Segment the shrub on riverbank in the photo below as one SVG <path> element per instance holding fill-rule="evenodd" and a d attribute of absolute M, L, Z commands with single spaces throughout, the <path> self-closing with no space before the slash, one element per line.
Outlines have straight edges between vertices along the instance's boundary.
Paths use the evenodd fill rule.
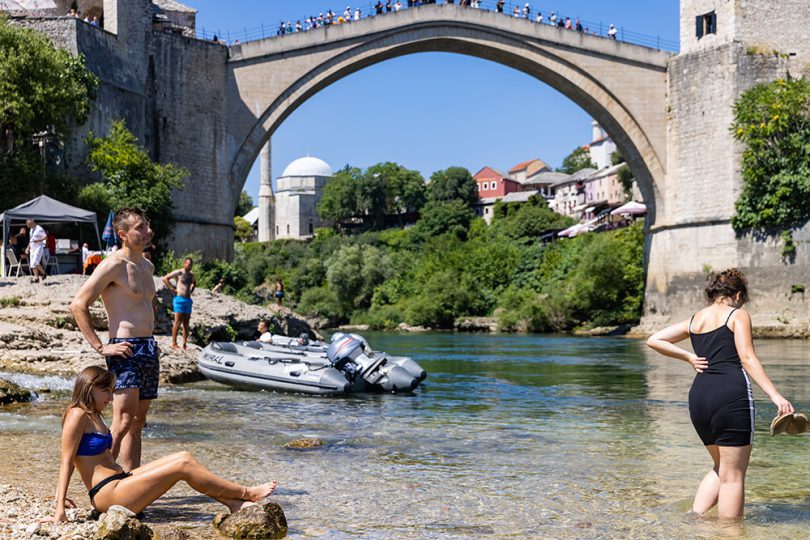
<path fill-rule="evenodd" d="M 271 301 L 272 284 L 277 277 L 283 280 L 287 294 L 284 302 L 304 315 L 321 317 L 333 324 L 366 324 L 375 329 L 392 329 L 401 323 L 438 328 L 452 328 L 456 319 L 465 316 L 496 316 L 503 331 L 549 332 L 570 330 L 576 327 L 633 324 L 640 319 L 643 296 L 643 232 L 641 224 L 615 231 L 588 234 L 542 246 L 537 242 L 537 223 L 547 210 L 548 225 L 565 226 L 569 222 L 547 209 L 543 201 L 538 207 L 506 212 L 490 226 L 477 219 L 472 222 L 467 239 L 461 239 L 454 231 L 425 238 L 419 228 L 388 230 L 344 237 L 324 230 L 312 242 L 280 241 L 267 244 L 238 244 L 234 262 L 211 261 L 195 267 L 200 285 L 210 287 L 224 278 L 225 292 L 254 303 Z M 181 257 L 164 260 L 160 273 L 181 266 Z"/>

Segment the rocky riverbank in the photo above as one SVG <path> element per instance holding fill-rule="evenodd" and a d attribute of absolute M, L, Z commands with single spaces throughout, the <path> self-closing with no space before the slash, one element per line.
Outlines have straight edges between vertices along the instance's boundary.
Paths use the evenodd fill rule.
<path fill-rule="evenodd" d="M 30 278 L 0 278 L 0 370 L 70 377 L 87 365 L 103 363 L 103 358 L 90 348 L 78 330 L 68 308 L 73 297 L 86 278 L 78 275 L 51 276 L 41 284 L 31 283 Z M 254 337 L 258 321 L 263 318 L 268 319 L 275 334 L 298 335 L 304 331 L 317 336 L 308 322 L 283 306 L 258 306 L 247 304 L 229 296 L 198 288 L 194 295 L 194 311 L 191 318 L 192 338 L 187 351 L 179 351 L 171 349 L 171 295 L 156 278 L 159 306 L 155 335 L 161 350 L 161 380 L 167 383 L 179 383 L 200 380 L 202 376 L 196 366 L 196 357 L 201 347 L 210 339 L 250 339 Z M 91 309 L 93 324 L 102 339 L 106 339 L 107 321 L 100 299 Z"/>

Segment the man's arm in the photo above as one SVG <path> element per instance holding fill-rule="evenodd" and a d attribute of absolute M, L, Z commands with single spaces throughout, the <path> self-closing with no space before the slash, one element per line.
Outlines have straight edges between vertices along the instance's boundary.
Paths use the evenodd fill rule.
<path fill-rule="evenodd" d="M 90 307 L 99 297 L 104 289 L 112 283 L 119 268 L 120 261 L 116 258 L 108 258 L 99 265 L 90 277 L 80 289 L 70 304 L 70 310 L 83 335 L 93 349 L 104 356 L 130 356 L 130 345 L 126 342 L 104 345 L 93 328 L 90 312 Z"/>
<path fill-rule="evenodd" d="M 171 283 L 171 279 L 175 279 L 175 281 L 181 272 L 181 270 L 175 270 L 164 276 L 163 275 L 162 281 L 165 287 L 173 294 L 177 294 L 176 286 Z"/>
<path fill-rule="evenodd" d="M 196 280 L 196 275 L 192 274 L 192 282 L 189 289 L 189 295 L 191 295 L 194 291 L 196 288 L 197 283 Z"/>

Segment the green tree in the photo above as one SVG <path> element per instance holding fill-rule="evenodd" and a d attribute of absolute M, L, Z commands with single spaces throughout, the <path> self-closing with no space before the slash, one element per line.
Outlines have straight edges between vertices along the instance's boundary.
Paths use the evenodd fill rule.
<path fill-rule="evenodd" d="M 458 198 L 446 202 L 436 201 L 430 201 L 426 203 L 421 212 L 421 216 L 414 229 L 414 234 L 422 238 L 427 238 L 447 233 L 452 234 L 459 238 L 465 238 L 471 222 L 475 216 L 467 204 Z"/>
<path fill-rule="evenodd" d="M 584 147 L 579 147 L 565 157 L 560 168 L 557 169 L 558 172 L 562 172 L 568 174 L 572 174 L 582 169 L 589 168 L 596 168 L 596 166 L 591 159 L 588 149 Z"/>
<path fill-rule="evenodd" d="M 390 162 L 384 162 L 368 168 L 365 174 L 382 179 L 383 184 L 385 201 L 385 213 L 389 215 L 418 212 L 425 203 L 425 184 L 424 179 L 418 171 L 410 170 L 398 164 Z"/>
<path fill-rule="evenodd" d="M 731 127 L 734 137 L 745 145 L 742 157 L 743 189 L 736 203 L 732 225 L 737 232 L 751 230 L 768 234 L 781 235 L 786 242 L 786 255 L 791 251 L 792 241 L 790 230 L 804 225 L 810 218 L 810 118 L 810 79 L 776 81 L 757 85 L 743 93 L 734 105 L 734 121 Z"/>
<path fill-rule="evenodd" d="M 61 177 L 46 177 L 42 155 L 31 142 L 35 134 L 55 134 L 57 139 L 63 136 L 70 121 L 80 125 L 85 122 L 99 80 L 85 67 L 84 56 L 73 56 L 65 50 L 55 48 L 45 36 L 37 32 L 10 24 L 6 18 L 0 15 L 0 190 L 4 195 L 4 205 L 14 206 L 33 196 L 46 192 L 59 196 L 74 190 L 74 186 L 64 186 L 66 179 Z"/>
<path fill-rule="evenodd" d="M 362 173 L 360 169 L 347 166 L 326 183 L 321 199 L 318 205 L 318 213 L 324 219 L 332 221 L 336 228 L 360 214 L 357 195 L 360 178 Z"/>
<path fill-rule="evenodd" d="M 327 263 L 326 277 L 329 288 L 336 296 L 343 307 L 344 313 L 348 316 L 355 308 L 368 308 L 371 304 L 374 288 L 390 277 L 392 273 L 392 265 L 389 257 L 377 247 L 367 245 L 363 246 L 357 244 L 342 247 L 330 257 Z"/>
<path fill-rule="evenodd" d="M 235 213 L 234 217 L 246 215 L 249 212 L 255 207 L 252 197 L 245 191 L 242 191 L 236 206 Z"/>
<path fill-rule="evenodd" d="M 116 121 L 107 137 L 95 138 L 91 132 L 86 141 L 90 149 L 88 160 L 93 171 L 101 174 L 102 188 L 91 184 L 83 189 L 79 196 L 81 200 L 88 200 L 92 197 L 96 204 L 106 203 L 109 208 L 115 209 L 127 206 L 137 206 L 145 210 L 150 219 L 157 244 L 165 239 L 174 220 L 172 210 L 172 189 L 182 189 L 184 179 L 188 174 L 187 170 L 172 164 L 157 164 L 152 162 L 144 149 L 138 145 L 135 136 L 128 131 L 123 121 Z M 101 200 L 105 192 L 107 201 Z"/>
<path fill-rule="evenodd" d="M 430 181 L 427 186 L 427 201 L 437 203 L 447 203 L 456 200 L 461 201 L 465 206 L 470 207 L 478 201 L 478 187 L 476 182 L 468 170 L 462 167 L 450 167 L 450 168 L 434 172 L 431 176 Z"/>
<path fill-rule="evenodd" d="M 235 216 L 234 221 L 235 232 L 234 234 L 235 238 L 239 241 L 244 242 L 248 241 L 253 235 L 253 228 L 250 223 L 240 216 Z"/>

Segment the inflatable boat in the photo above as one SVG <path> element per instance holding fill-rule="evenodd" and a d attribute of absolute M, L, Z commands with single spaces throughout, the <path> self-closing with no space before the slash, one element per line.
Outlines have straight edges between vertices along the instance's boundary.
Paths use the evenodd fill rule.
<path fill-rule="evenodd" d="M 274 335 L 271 342 L 248 341 L 235 343 L 225 342 L 212 342 L 201 351 L 197 364 L 205 377 L 214 381 L 238 387 L 322 395 L 336 395 L 354 392 L 411 392 L 427 377 L 425 370 L 411 358 L 390 356 L 386 353 L 372 350 L 365 339 L 358 335 L 335 333 L 330 343 L 311 341 L 305 337 L 295 338 Z"/>

